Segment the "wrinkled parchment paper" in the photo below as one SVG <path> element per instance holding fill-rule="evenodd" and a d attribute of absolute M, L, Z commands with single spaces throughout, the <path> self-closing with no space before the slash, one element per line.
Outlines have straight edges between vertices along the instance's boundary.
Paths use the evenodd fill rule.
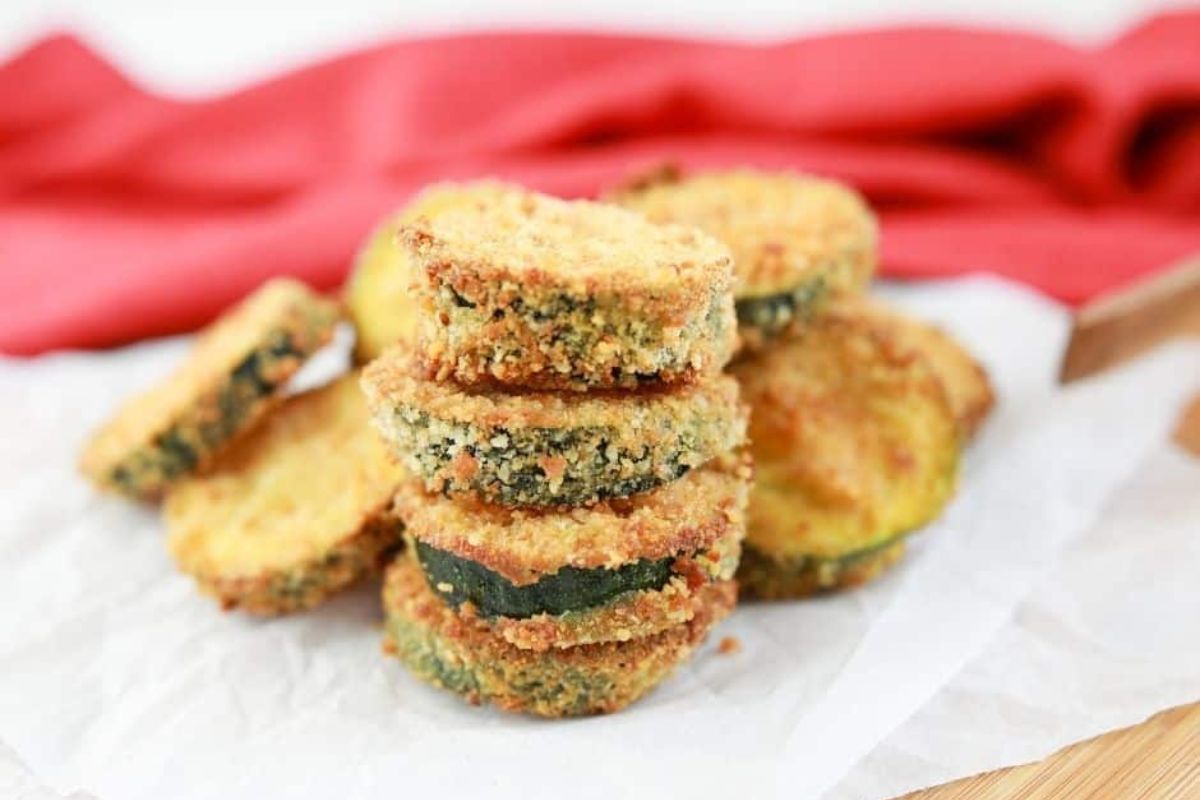
<path fill-rule="evenodd" d="M 662 794 L 816 797 L 882 797 L 934 781 L 1033 757 L 1107 725 L 1135 721 L 1161 705 L 1200 697 L 1200 654 L 1196 650 L 1199 472 L 1161 446 L 1186 395 L 1200 387 L 1200 345 L 1176 345 L 1111 374 L 1062 390 L 1053 382 L 1068 323 L 1063 309 L 1010 284 L 981 278 L 891 290 L 897 302 L 947 326 L 981 356 L 992 374 L 1001 402 L 967 459 L 960 494 L 941 519 L 915 538 L 910 558 L 881 581 L 858 592 L 804 603 L 743 606 L 673 680 L 623 714 L 554 724 L 477 709 L 413 681 L 396 662 L 381 657 L 377 584 L 361 588 L 311 613 L 268 622 L 220 612 L 169 564 L 155 513 L 96 495 L 72 473 L 78 444 L 122 396 L 171 369 L 186 343 L 177 339 L 110 353 L 0 362 L 0 732 L 0 793 L 51 798 L 78 790 L 109 800 L 143 798 L 386 797 L 425 792 L 530 797 L 567 791 L 575 798 Z M 718 655 L 714 642 L 729 634 L 742 641 L 739 653 Z"/>

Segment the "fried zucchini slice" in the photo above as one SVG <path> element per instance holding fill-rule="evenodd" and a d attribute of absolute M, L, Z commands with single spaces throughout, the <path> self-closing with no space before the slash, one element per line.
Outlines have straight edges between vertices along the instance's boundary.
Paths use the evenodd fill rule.
<path fill-rule="evenodd" d="M 919 353 L 926 359 L 945 387 L 964 439 L 973 438 L 994 406 L 995 397 L 988 375 L 980 363 L 960 344 L 947 333 L 939 328 L 903 314 L 895 309 L 864 297 L 840 300 L 848 307 L 859 306 L 853 313 L 869 314 L 880 324 L 888 327 L 906 346 Z"/>
<path fill-rule="evenodd" d="M 376 228 L 360 250 L 345 292 L 347 310 L 356 327 L 355 358 L 360 363 L 365 363 L 379 356 L 387 346 L 399 342 L 410 344 L 415 343 L 418 305 L 412 293 L 413 274 L 407 258 L 395 240 L 400 226 L 423 216 L 434 216 L 445 209 L 484 202 L 502 193 L 518 190 L 514 186 L 491 180 L 482 180 L 463 184 L 441 183 L 426 188 L 407 205 Z"/>
<path fill-rule="evenodd" d="M 370 430 L 365 402 L 357 388 L 357 375 L 350 375 L 318 390 L 291 398 L 262 424 L 223 454 L 209 474 L 188 478 L 170 490 L 164 505 L 169 549 L 181 570 L 195 579 L 203 592 L 217 599 L 225 609 L 239 608 L 257 614 L 277 614 L 310 608 L 373 570 L 383 554 L 399 545 L 403 526 L 390 512 L 392 495 L 405 476 Z"/>
<path fill-rule="evenodd" d="M 703 642 L 712 626 L 728 615 L 735 602 L 736 588 L 731 580 L 703 586 L 692 619 L 654 635 L 623 642 L 607 642 L 545 652 L 517 649 L 480 622 L 455 613 L 430 589 L 413 557 L 404 554 L 387 569 L 383 595 L 386 621 L 385 651 L 399 658 L 417 678 L 460 695 L 473 704 L 488 702 L 503 710 L 556 718 L 620 711 L 658 685 Z"/>
<path fill-rule="evenodd" d="M 828 297 L 861 293 L 874 272 L 877 256 L 877 224 L 866 203 L 849 187 L 836 181 L 786 172 L 770 173 L 746 169 L 701 173 L 685 177 L 676 169 L 666 167 L 613 192 L 607 199 L 643 214 L 652 221 L 694 225 L 727 244 L 733 255 L 737 280 L 735 291 L 737 317 L 743 345 L 754 350 L 770 339 L 795 329 L 818 313 Z"/>
<path fill-rule="evenodd" d="M 434 592 L 467 617 L 483 620 L 505 640 L 519 648 L 541 650 L 605 641 L 624 641 L 653 634 L 692 618 L 699 587 L 732 578 L 739 559 L 750 470 L 746 462 L 730 456 L 650 493 L 581 509 L 554 511 L 517 510 L 426 494 L 416 483 L 407 483 L 396 493 L 396 511 L 405 520 L 421 565 Z"/>
<path fill-rule="evenodd" d="M 649 387 L 635 393 L 572 393 L 506 392 L 485 388 L 466 388 L 425 379 L 406 350 L 395 347 L 364 370 L 362 382 L 377 430 L 392 446 L 399 460 L 434 493 L 453 494 L 472 493 L 489 502 L 511 506 L 584 505 L 652 490 L 743 444 L 748 414 L 739 400 L 737 382 L 727 375 L 715 375 L 697 384 Z"/>
<path fill-rule="evenodd" d="M 757 472 L 748 515 L 747 547 L 761 557 L 742 571 L 751 592 L 768 583 L 760 575 L 772 563 L 781 573 L 774 585 L 791 588 L 798 595 L 854 583 L 856 577 L 809 581 L 793 575 L 808 568 L 836 576 L 842 568 L 828 563 L 874 550 L 935 518 L 954 492 L 960 451 L 960 431 L 948 394 L 929 362 L 887 323 L 859 310 L 860 306 L 836 306 L 811 324 L 800 339 L 783 342 L 734 366 L 751 410 L 750 440 Z M 876 560 L 883 564 L 900 553 L 899 547 Z M 783 596 L 781 589 L 758 592 L 770 596 Z"/>
<path fill-rule="evenodd" d="M 692 227 L 652 225 L 639 215 L 602 203 L 562 200 L 523 190 L 502 194 L 491 202 L 449 209 L 401 228 L 401 242 L 417 273 L 416 289 L 423 309 L 418 325 L 418 350 L 430 378 L 467 384 L 494 383 L 540 389 L 630 388 L 652 381 L 687 382 L 718 372 L 730 357 L 737 336 L 732 293 L 733 272 L 729 252 L 722 244 Z"/>
<path fill-rule="evenodd" d="M 107 423 L 97 430 L 83 451 L 78 467 L 99 488 L 140 500 L 156 500 L 172 482 L 206 467 L 217 453 L 279 401 L 279 390 L 310 356 L 331 339 L 338 317 L 337 306 L 292 279 L 277 279 L 269 282 L 204 331 L 184 363 L 164 382 L 126 402 Z"/>

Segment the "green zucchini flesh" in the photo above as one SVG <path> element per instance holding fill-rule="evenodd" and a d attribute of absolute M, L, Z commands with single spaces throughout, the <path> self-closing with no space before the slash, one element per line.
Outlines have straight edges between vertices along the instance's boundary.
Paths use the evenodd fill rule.
<path fill-rule="evenodd" d="M 417 540 L 416 552 L 429 584 L 437 594 L 455 608 L 469 600 L 483 617 L 504 617 L 522 619 L 541 614 L 558 615 L 601 606 L 621 594 L 632 591 L 661 589 L 671 578 L 673 557 L 654 560 L 642 559 L 623 565 L 615 569 L 564 567 L 532 584 L 519 586 L 484 565 Z"/>
<path fill-rule="evenodd" d="M 740 325 L 759 329 L 766 335 L 774 335 L 786 328 L 795 317 L 809 318 L 826 296 L 826 286 L 824 278 L 819 277 L 802 284 L 791 291 L 774 294 L 736 299 L 735 305 L 737 318 Z"/>

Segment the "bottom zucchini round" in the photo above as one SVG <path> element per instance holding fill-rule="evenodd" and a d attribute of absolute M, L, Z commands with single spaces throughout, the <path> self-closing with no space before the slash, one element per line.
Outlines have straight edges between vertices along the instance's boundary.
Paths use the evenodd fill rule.
<path fill-rule="evenodd" d="M 775 558 L 749 545 L 744 545 L 742 558 L 736 576 L 742 595 L 748 598 L 768 600 L 800 598 L 859 586 L 872 581 L 901 559 L 905 551 L 905 534 L 887 539 L 873 546 L 836 557 L 798 556 Z"/>
<path fill-rule="evenodd" d="M 688 622 L 649 637 L 538 652 L 514 647 L 484 624 L 455 613 L 430 589 L 413 557 L 398 558 L 387 570 L 384 588 L 384 604 L 387 617 L 385 651 L 398 657 L 417 678 L 458 694 L 474 705 L 488 702 L 504 710 L 529 713 L 546 717 L 577 716 L 620 711 L 659 684 L 703 642 L 712 626 L 730 613 L 736 598 L 736 586 L 729 580 L 703 587 L 695 616 Z"/>

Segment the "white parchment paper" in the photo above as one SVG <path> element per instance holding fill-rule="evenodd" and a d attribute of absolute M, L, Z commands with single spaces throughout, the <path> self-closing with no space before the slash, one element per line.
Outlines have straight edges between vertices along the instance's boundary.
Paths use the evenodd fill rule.
<path fill-rule="evenodd" d="M 940 521 L 915 538 L 911 557 L 881 581 L 858 592 L 811 602 L 742 607 L 716 634 L 738 636 L 742 651 L 721 656 L 712 642 L 668 683 L 622 715 L 550 724 L 472 708 L 416 682 L 379 652 L 377 585 L 363 587 L 310 614 L 265 622 L 220 612 L 172 569 L 155 513 L 96 495 L 72 473 L 78 444 L 122 396 L 169 370 L 186 343 L 164 341 L 111 354 L 0 361 L 0 744 L 0 794 L 85 791 L 107 800 L 143 798 L 389 797 L 408 792 L 476 792 L 490 798 L 570 793 L 574 798 L 727 793 L 815 798 L 839 784 L 835 796 L 881 797 L 939 779 L 1040 755 L 1104 719 L 1121 721 L 1155 702 L 1200 695 L 1200 671 L 1194 644 L 1196 561 L 1177 554 L 1195 486 L 1177 479 L 1168 499 L 1183 509 L 1171 532 L 1136 540 L 1147 515 L 1137 504 L 1103 529 L 1120 489 L 1164 440 L 1183 399 L 1200 386 L 1200 346 L 1177 345 L 1096 380 L 1061 391 L 1053 382 L 1068 324 L 1062 309 L 1010 284 L 983 278 L 894 290 L 896 301 L 948 326 L 984 359 L 996 384 L 1001 404 L 968 457 L 960 495 Z M 1055 701 L 1053 685 L 1106 671 L 1126 689 L 1088 694 L 1107 714 L 1072 714 Z M 1156 619 L 1155 654 L 1172 668 L 1155 681 L 1145 661 L 1122 668 L 1120 653 L 1096 649 L 1096 629 L 1110 642 L 1146 640 L 1146 616 Z M 1026 615 L 1064 614 L 1064 584 L 1099 599 L 1068 621 L 1030 635 Z M 964 692 L 993 704 L 986 736 L 954 700 Z M 989 668 L 981 659 L 998 650 L 1016 671 Z M 1066 720 L 1025 736 L 1029 717 Z M 1087 557 L 1121 542 L 1119 555 Z M 1052 687 L 1037 687 L 1039 674 L 1054 676 Z M 1115 585 L 1130 605 L 1113 602 Z"/>

